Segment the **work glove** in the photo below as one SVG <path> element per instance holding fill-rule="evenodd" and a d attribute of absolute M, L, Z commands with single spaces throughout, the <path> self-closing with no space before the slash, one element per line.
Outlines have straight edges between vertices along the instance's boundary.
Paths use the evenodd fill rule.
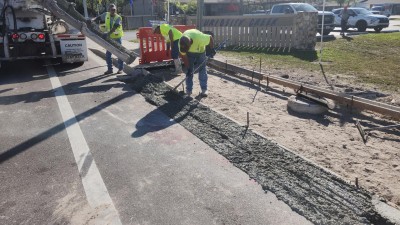
<path fill-rule="evenodd" d="M 209 51 L 207 56 L 210 58 L 214 58 L 215 54 L 216 56 L 216 51 L 213 47 L 212 49 L 209 50 L 211 51 Z"/>

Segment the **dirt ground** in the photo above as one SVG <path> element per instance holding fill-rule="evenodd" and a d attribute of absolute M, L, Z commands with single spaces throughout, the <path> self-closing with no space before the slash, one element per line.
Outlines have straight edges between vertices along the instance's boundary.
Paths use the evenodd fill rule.
<path fill-rule="evenodd" d="M 218 72 L 209 68 L 209 97 L 201 99 L 202 103 L 223 114 L 243 124 L 247 123 L 247 112 L 249 112 L 251 129 L 309 159 L 317 164 L 330 170 L 352 183 L 358 178 L 359 185 L 373 193 L 383 197 L 400 209 L 400 129 L 384 132 L 372 131 L 365 145 L 355 125 L 355 119 L 359 120 L 364 127 L 372 127 L 393 124 L 397 122 L 389 120 L 380 115 L 367 112 L 358 112 L 339 106 L 322 115 L 315 116 L 300 114 L 288 111 L 287 106 L 287 98 L 294 93 L 293 90 L 274 84 L 270 84 L 270 88 L 266 90 L 250 83 Z M 383 93 L 370 86 L 356 83 L 355 78 L 350 76 L 338 75 L 324 77 L 321 71 L 305 71 L 270 68 L 266 64 L 262 69 L 264 73 L 279 76 L 288 76 L 290 80 L 300 81 L 308 84 L 326 88 L 339 92 L 344 92 L 395 105 L 400 105 L 400 93 Z M 197 75 L 195 75 L 193 93 L 200 93 Z M 170 85 L 174 86 L 185 77 L 180 76 L 168 81 Z M 227 59 L 229 63 L 251 68 L 238 60 Z M 217 57 L 221 60 L 227 60 L 222 56 Z"/>

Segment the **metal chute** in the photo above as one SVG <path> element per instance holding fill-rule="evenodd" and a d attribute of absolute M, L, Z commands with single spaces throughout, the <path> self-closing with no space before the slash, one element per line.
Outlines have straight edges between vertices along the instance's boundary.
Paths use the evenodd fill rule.
<path fill-rule="evenodd" d="M 102 32 L 98 29 L 96 24 L 86 20 L 80 13 L 76 11 L 73 3 L 66 2 L 65 0 L 37 0 L 36 2 L 44 7 L 57 17 L 63 20 L 70 25 L 75 28 L 79 30 L 84 35 L 88 37 L 109 51 L 123 61 L 128 64 L 134 62 L 138 55 L 131 51 L 127 49 L 118 43 L 109 38 L 102 38 Z"/>

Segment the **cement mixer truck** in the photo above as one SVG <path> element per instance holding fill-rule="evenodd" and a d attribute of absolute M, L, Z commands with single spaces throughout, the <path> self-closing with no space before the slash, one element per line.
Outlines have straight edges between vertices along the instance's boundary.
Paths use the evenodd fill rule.
<path fill-rule="evenodd" d="M 86 43 L 86 37 L 88 37 L 111 52 L 126 63 L 130 65 L 138 56 L 111 39 L 103 37 L 102 33 L 98 28 L 96 24 L 93 24 L 76 11 L 73 4 L 62 0 L 0 0 L 0 63 L 6 61 L 12 61 L 24 59 L 34 59 L 57 58 L 61 59 L 63 63 L 72 63 L 83 64 L 88 58 Z"/>

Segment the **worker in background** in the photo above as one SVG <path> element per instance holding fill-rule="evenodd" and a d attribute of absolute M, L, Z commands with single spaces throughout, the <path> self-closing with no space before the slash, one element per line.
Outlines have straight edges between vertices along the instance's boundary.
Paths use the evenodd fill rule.
<path fill-rule="evenodd" d="M 117 12 L 115 4 L 110 4 L 109 7 L 109 12 L 106 12 L 91 20 L 96 21 L 104 21 L 104 26 L 100 25 L 100 31 L 101 29 L 104 33 L 104 37 L 108 37 L 121 44 L 122 42 L 121 38 L 124 35 L 122 25 L 122 20 L 121 16 L 117 14 Z M 106 61 L 108 69 L 107 70 L 104 74 L 107 75 L 107 74 L 111 74 L 113 73 L 112 54 L 107 49 L 106 54 Z M 124 65 L 122 60 L 118 59 L 118 69 L 117 74 L 121 74 L 123 71 Z"/>
<path fill-rule="evenodd" d="M 201 89 L 201 97 L 208 97 L 208 89 L 207 85 L 208 77 L 206 67 L 206 46 L 209 46 L 211 50 L 209 57 L 213 57 L 215 54 L 213 37 L 211 35 L 205 34 L 195 29 L 190 29 L 185 31 L 179 41 L 179 49 L 183 59 L 185 67 L 189 68 L 188 69 L 186 75 L 186 92 L 189 96 L 192 94 L 194 69 L 198 68 L 199 76 L 199 81 Z"/>
<path fill-rule="evenodd" d="M 347 30 L 347 25 L 349 17 L 350 16 L 348 10 L 348 6 L 344 6 L 344 7 L 339 16 L 341 19 L 341 31 L 340 35 L 342 35 L 343 36 L 345 31 Z"/>
<path fill-rule="evenodd" d="M 165 39 L 167 43 L 167 57 L 169 57 L 170 55 L 170 50 L 172 46 L 171 56 L 173 60 L 175 66 L 175 70 L 174 75 L 178 75 L 182 73 L 182 67 L 181 62 L 179 58 L 179 50 L 178 43 L 179 45 L 179 40 L 182 36 L 182 33 L 178 30 L 172 26 L 168 24 L 160 24 L 162 25 L 157 25 L 153 26 L 154 32 L 153 30 L 154 34 L 161 34 Z"/>

